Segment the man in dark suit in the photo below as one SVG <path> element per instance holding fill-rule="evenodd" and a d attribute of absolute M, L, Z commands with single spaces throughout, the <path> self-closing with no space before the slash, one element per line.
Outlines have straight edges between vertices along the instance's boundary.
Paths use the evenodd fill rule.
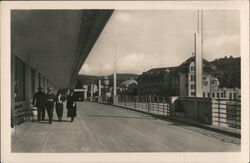
<path fill-rule="evenodd" d="M 46 95 L 46 109 L 48 114 L 49 120 L 50 125 L 52 123 L 53 115 L 54 108 L 55 96 L 52 92 L 52 88 L 48 88 L 48 91 Z"/>
<path fill-rule="evenodd" d="M 46 93 L 42 92 L 42 87 L 39 86 L 38 88 L 38 92 L 36 92 L 33 98 L 33 103 L 32 101 L 33 106 L 37 107 L 38 119 L 39 122 L 41 120 L 41 116 L 42 116 L 42 120 L 44 120 L 45 116 L 45 107 L 46 99 L 45 94 Z"/>

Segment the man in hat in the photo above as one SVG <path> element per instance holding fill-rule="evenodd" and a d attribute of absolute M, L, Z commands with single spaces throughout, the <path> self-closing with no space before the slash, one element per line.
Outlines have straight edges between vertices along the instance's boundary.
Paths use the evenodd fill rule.
<path fill-rule="evenodd" d="M 48 114 L 49 120 L 50 125 L 52 122 L 53 116 L 54 106 L 55 96 L 52 92 L 52 88 L 48 87 L 50 88 L 47 89 L 48 91 L 46 95 L 46 109 Z"/>
<path fill-rule="evenodd" d="M 39 122 L 41 119 L 41 117 L 43 121 L 45 117 L 45 102 L 46 104 L 45 94 L 46 93 L 42 92 L 42 88 L 40 85 L 38 88 L 38 92 L 36 92 L 33 98 L 33 103 L 32 101 L 33 106 L 37 107 L 38 119 Z"/>

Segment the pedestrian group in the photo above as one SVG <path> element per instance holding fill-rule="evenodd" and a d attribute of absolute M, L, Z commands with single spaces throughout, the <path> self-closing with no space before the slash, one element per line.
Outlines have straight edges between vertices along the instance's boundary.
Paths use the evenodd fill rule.
<path fill-rule="evenodd" d="M 55 105 L 56 110 L 57 118 L 58 116 L 58 121 L 62 121 L 63 111 L 63 103 L 65 100 L 65 98 L 59 90 L 56 95 L 53 93 L 51 88 L 49 88 L 48 87 L 46 95 L 42 90 L 42 87 L 40 86 L 39 85 L 38 89 L 33 98 L 33 103 L 32 101 L 33 106 L 37 108 L 37 114 L 39 123 L 42 119 L 43 122 L 45 119 L 45 111 L 46 109 L 49 118 L 49 122 L 51 125 L 53 117 L 54 107 Z M 74 94 L 74 90 L 70 90 L 68 95 L 67 98 L 66 109 L 67 107 L 67 117 L 69 117 L 71 118 L 71 122 L 73 122 L 77 114 L 76 113 L 76 99 Z"/>

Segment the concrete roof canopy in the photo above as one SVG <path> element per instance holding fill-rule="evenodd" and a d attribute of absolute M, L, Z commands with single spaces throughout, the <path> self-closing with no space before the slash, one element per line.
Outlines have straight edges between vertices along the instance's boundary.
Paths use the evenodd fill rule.
<path fill-rule="evenodd" d="M 11 54 L 19 56 L 22 59 L 30 62 L 31 66 L 47 77 L 56 88 L 68 88 L 74 86 L 75 79 L 79 70 L 102 31 L 113 11 L 114 10 L 12 10 L 11 15 Z"/>

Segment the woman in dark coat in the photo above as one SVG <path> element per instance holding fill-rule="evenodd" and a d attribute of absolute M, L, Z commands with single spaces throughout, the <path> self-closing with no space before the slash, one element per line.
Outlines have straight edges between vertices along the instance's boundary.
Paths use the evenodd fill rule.
<path fill-rule="evenodd" d="M 76 118 L 76 104 L 75 100 L 74 91 L 72 90 L 70 90 L 70 93 L 67 97 L 67 110 L 68 108 L 67 113 L 67 117 L 71 117 L 71 122 L 73 122 L 74 118 L 75 116 Z"/>
<path fill-rule="evenodd" d="M 62 121 L 63 111 L 63 98 L 61 93 L 59 92 L 57 92 L 56 99 L 55 98 L 56 106 L 56 110 L 57 116 L 59 121 Z"/>

